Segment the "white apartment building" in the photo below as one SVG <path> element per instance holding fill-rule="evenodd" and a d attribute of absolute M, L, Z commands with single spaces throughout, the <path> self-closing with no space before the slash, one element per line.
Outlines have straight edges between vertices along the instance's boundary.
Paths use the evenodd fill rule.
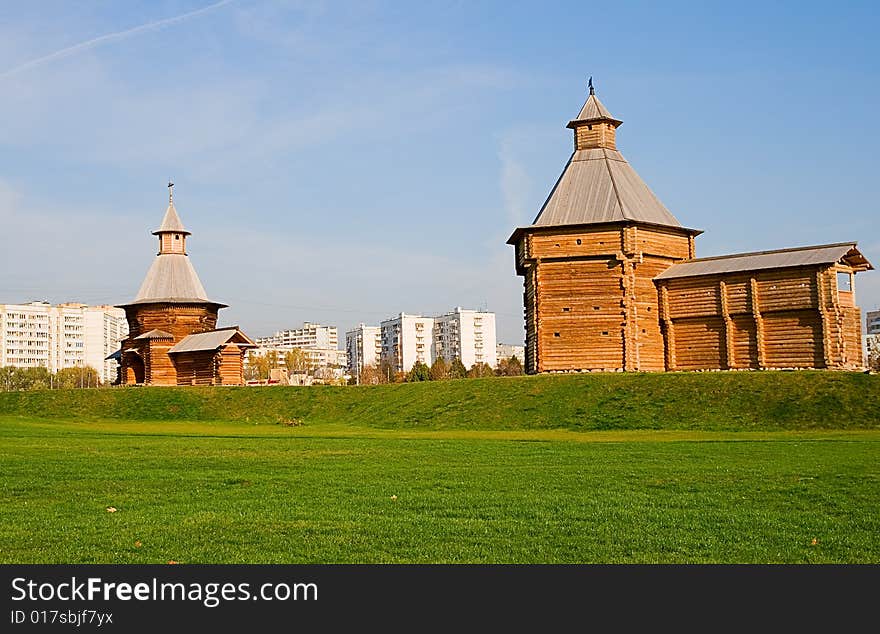
<path fill-rule="evenodd" d="M 346 348 L 348 369 L 352 376 L 359 380 L 364 367 L 380 365 L 382 350 L 381 326 L 369 326 L 361 323 L 355 328 L 346 332 Z"/>
<path fill-rule="evenodd" d="M 457 356 L 468 370 L 477 363 L 484 363 L 494 368 L 497 364 L 495 313 L 464 309 L 457 307 L 452 311 L 434 318 L 434 358 L 442 357 L 450 364 Z"/>
<path fill-rule="evenodd" d="M 347 361 L 346 350 L 326 348 L 314 348 L 279 345 L 269 345 L 259 347 L 248 351 L 256 356 L 265 356 L 271 352 L 276 352 L 278 367 L 285 367 L 285 354 L 295 349 L 300 350 L 304 353 L 308 361 L 309 373 L 316 376 L 332 375 L 335 379 L 343 376 Z M 247 355 L 244 362 L 247 366 Z"/>
<path fill-rule="evenodd" d="M 880 310 L 865 313 L 866 315 L 866 331 L 868 335 L 880 334 Z"/>
<path fill-rule="evenodd" d="M 47 302 L 32 302 L 25 304 L 0 304 L 0 366 L 29 367 L 44 367 L 53 373 L 68 367 L 93 367 L 98 373 L 103 383 L 112 382 L 116 377 L 116 361 L 105 361 L 106 357 L 118 348 L 118 342 L 128 334 L 128 328 L 124 310 L 110 306 L 91 306 L 75 303 L 52 305 Z"/>
<path fill-rule="evenodd" d="M 434 347 L 433 336 L 434 318 L 400 313 L 398 317 L 392 318 L 381 322 L 381 358 L 389 361 L 395 372 L 409 372 L 417 361 L 421 362 L 429 366 L 434 362 Z"/>
<path fill-rule="evenodd" d="M 302 328 L 279 331 L 272 336 L 259 338 L 254 341 L 261 346 L 287 346 L 297 348 L 315 348 L 338 349 L 338 335 L 336 326 L 315 324 L 305 321 Z"/>
<path fill-rule="evenodd" d="M 496 357 L 498 361 L 515 357 L 524 365 L 525 361 L 525 348 L 521 345 L 516 345 L 497 343 L 496 346 Z"/>

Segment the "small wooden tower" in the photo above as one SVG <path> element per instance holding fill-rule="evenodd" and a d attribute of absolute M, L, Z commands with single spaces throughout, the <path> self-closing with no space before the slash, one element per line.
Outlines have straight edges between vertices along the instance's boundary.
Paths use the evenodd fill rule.
<path fill-rule="evenodd" d="M 209 299 L 186 252 L 186 240 L 190 234 L 181 221 L 173 203 L 173 183 L 169 183 L 169 204 L 159 228 L 152 233 L 159 238 L 159 250 L 134 300 L 119 307 L 125 310 L 130 332 L 116 356 L 120 364 L 119 383 L 126 384 L 165 385 L 218 384 L 243 384 L 243 357 L 247 348 L 257 346 L 235 327 L 215 330 L 219 310 L 227 306 Z M 201 333 L 215 333 L 208 337 L 196 337 Z"/>
<path fill-rule="evenodd" d="M 507 242 L 515 247 L 516 273 L 524 277 L 526 348 L 526 369 L 528 373 L 589 370 L 664 371 L 664 342 L 659 315 L 658 294 L 653 278 L 676 262 L 694 257 L 694 237 L 702 231 L 682 227 L 616 148 L 616 132 L 622 121 L 614 117 L 597 98 L 591 82 L 589 96 L 577 117 L 567 124 L 574 134 L 574 152 L 532 225 L 516 229 Z"/>

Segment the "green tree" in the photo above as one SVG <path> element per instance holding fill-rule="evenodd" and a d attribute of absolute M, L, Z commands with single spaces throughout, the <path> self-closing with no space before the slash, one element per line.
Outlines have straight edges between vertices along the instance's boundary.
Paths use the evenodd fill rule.
<path fill-rule="evenodd" d="M 14 375 L 14 380 L 17 385 L 16 389 L 27 390 L 31 390 L 50 389 L 53 382 L 52 377 L 47 368 L 43 367 L 31 367 L 29 368 L 16 368 Z"/>
<path fill-rule="evenodd" d="M 87 367 L 68 367 L 57 371 L 51 381 L 56 389 L 66 389 L 96 387 L 100 387 L 100 378 L 98 372 L 94 368 L 86 366 Z"/>
<path fill-rule="evenodd" d="M 448 378 L 449 374 L 449 366 L 443 357 L 438 357 L 431 366 L 430 371 L 430 380 L 443 380 Z"/>
<path fill-rule="evenodd" d="M 524 374 L 522 365 L 519 359 L 515 356 L 511 356 L 510 358 L 499 360 L 495 373 L 498 376 L 520 376 Z"/>
<path fill-rule="evenodd" d="M 417 361 L 407 375 L 405 380 L 408 382 L 418 382 L 431 380 L 430 374 L 430 370 L 427 365 L 422 362 Z"/>
<path fill-rule="evenodd" d="M 310 358 L 302 349 L 295 348 L 286 352 L 284 356 L 285 365 L 290 374 L 308 374 L 313 370 Z"/>
<path fill-rule="evenodd" d="M 491 367 L 485 363 L 479 362 L 475 363 L 467 373 L 467 378 L 477 378 L 490 376 L 494 376 L 494 373 Z"/>
<path fill-rule="evenodd" d="M 451 379 L 467 378 L 467 371 L 465 367 L 459 357 L 455 357 L 451 363 L 448 375 Z"/>

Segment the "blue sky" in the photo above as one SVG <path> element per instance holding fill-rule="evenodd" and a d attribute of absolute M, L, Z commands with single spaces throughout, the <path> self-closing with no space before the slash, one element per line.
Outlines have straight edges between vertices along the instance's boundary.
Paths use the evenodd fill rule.
<path fill-rule="evenodd" d="M 698 256 L 854 240 L 873 263 L 880 264 L 880 179 L 878 169 L 880 82 L 880 9 L 876 3 L 744 2 L 619 2 L 606 7 L 584 2 L 290 2 L 269 0 L 110 2 L 54 2 L 0 4 L 0 222 L 4 236 L 0 259 L 0 303 L 45 300 L 119 304 L 132 299 L 157 249 L 153 231 L 167 204 L 166 180 L 174 178 L 176 207 L 192 233 L 188 252 L 210 296 L 229 305 L 220 318 L 256 337 L 309 320 L 349 328 L 359 322 L 376 323 L 401 311 L 435 314 L 460 306 L 496 311 L 499 341 L 522 341 L 522 289 L 506 239 L 514 227 L 531 223 L 571 152 L 571 132 L 564 127 L 582 106 L 591 74 L 602 102 L 622 121 L 617 146 L 683 225 L 706 230 L 697 240 Z M 880 307 L 880 272 L 857 276 L 857 300 L 864 311 Z"/>

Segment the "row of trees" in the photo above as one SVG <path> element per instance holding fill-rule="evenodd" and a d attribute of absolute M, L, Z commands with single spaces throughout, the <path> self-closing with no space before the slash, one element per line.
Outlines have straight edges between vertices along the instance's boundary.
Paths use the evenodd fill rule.
<path fill-rule="evenodd" d="M 245 381 L 260 381 L 269 379 L 272 369 L 286 369 L 289 375 L 309 375 L 330 382 L 334 376 L 333 368 L 324 368 L 317 366 L 309 356 L 301 349 L 295 348 L 285 352 L 283 356 L 279 355 L 278 351 L 270 350 L 264 355 L 257 355 L 252 352 L 248 355 L 247 364 L 245 368 Z"/>
<path fill-rule="evenodd" d="M 450 364 L 442 358 L 438 358 L 430 367 L 422 362 L 416 362 L 408 373 L 394 372 L 393 367 L 388 361 L 384 360 L 377 366 L 373 365 L 363 367 L 358 381 L 352 377 L 351 383 L 359 382 L 361 384 L 379 384 L 399 382 L 409 382 L 436 381 L 449 379 L 476 378 L 494 376 L 518 376 L 523 374 L 523 366 L 517 357 L 512 356 L 508 359 L 503 359 L 499 361 L 497 368 L 493 369 L 486 363 L 476 363 L 468 370 L 459 358 L 455 357 Z"/>
<path fill-rule="evenodd" d="M 52 374 L 46 367 L 37 367 L 23 368 L 7 366 L 0 368 L 0 391 L 89 388 L 102 387 L 98 371 L 91 367 L 76 367 L 64 368 Z"/>

